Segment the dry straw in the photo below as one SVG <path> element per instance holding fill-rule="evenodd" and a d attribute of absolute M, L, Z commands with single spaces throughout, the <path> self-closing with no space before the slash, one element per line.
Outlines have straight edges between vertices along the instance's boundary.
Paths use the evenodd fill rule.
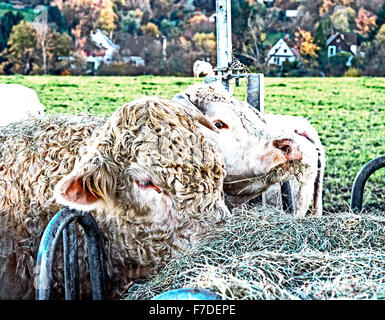
<path fill-rule="evenodd" d="M 209 234 L 188 252 L 175 258 L 155 276 L 132 284 L 123 298 L 128 299 L 150 299 L 160 293 L 173 289 L 187 287 L 199 287 L 209 289 L 220 294 L 226 299 L 376 299 L 385 298 L 385 212 L 373 212 L 357 215 L 351 213 L 326 215 L 321 218 L 306 218 L 302 220 L 274 210 L 258 207 L 253 209 L 245 208 L 237 211 L 235 215 L 222 226 Z"/>

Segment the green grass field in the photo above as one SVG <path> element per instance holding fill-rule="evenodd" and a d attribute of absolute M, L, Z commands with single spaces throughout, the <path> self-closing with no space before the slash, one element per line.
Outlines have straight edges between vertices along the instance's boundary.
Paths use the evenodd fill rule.
<path fill-rule="evenodd" d="M 374 158 L 385 154 L 385 78 L 265 78 L 265 112 L 298 115 L 308 118 L 317 130 L 326 149 L 327 159 L 324 194 L 325 209 L 331 211 L 346 211 L 350 197 L 350 192 L 354 178 L 362 165 Z M 65 113 L 72 114 L 87 113 L 108 115 L 119 106 L 133 99 L 147 95 L 154 95 L 170 99 L 174 94 L 183 90 L 189 85 L 201 80 L 190 78 L 142 76 L 138 77 L 88 77 L 16 76 L 0 77 L 0 83 L 19 83 L 35 89 L 49 113 Z M 385 209 L 385 170 L 379 170 L 367 183 L 364 201 L 369 206 Z M 246 87 L 244 81 L 240 87 L 235 88 L 235 96 L 240 99 L 245 99 Z"/>

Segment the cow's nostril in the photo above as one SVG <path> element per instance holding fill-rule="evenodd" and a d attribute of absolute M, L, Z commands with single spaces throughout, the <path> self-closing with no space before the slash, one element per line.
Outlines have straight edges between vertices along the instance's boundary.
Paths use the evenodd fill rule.
<path fill-rule="evenodd" d="M 279 149 L 284 153 L 286 154 L 290 154 L 292 151 L 292 145 L 293 141 L 290 139 L 282 139 L 280 140 L 274 140 L 273 143 L 274 147 L 278 148 Z"/>
<path fill-rule="evenodd" d="M 302 160 L 302 154 L 299 148 L 294 142 L 292 139 L 282 139 L 278 140 L 274 140 L 273 142 L 273 146 L 280 150 L 285 156 L 288 160 Z"/>
<path fill-rule="evenodd" d="M 292 150 L 291 147 L 287 146 L 284 146 L 280 148 L 285 154 L 290 154 Z"/>

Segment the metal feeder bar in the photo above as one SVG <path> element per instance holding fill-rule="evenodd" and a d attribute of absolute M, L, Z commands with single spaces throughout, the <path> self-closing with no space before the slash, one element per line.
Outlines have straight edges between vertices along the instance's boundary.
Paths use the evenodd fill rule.
<path fill-rule="evenodd" d="M 362 211 L 363 196 L 364 188 L 366 183 L 369 178 L 373 173 L 381 168 L 385 167 L 385 156 L 381 156 L 372 160 L 363 166 L 357 175 L 354 181 L 351 194 L 351 198 L 350 205 L 353 211 Z"/>
<path fill-rule="evenodd" d="M 105 254 L 103 246 L 102 236 L 95 220 L 90 213 L 67 208 L 63 208 L 51 220 L 45 230 L 40 243 L 37 260 L 37 279 L 35 297 L 38 300 L 48 300 L 52 297 L 53 279 L 52 270 L 56 245 L 61 235 L 63 235 L 63 248 L 64 264 L 65 286 L 65 296 L 66 300 L 70 300 L 79 299 L 79 280 L 78 261 L 77 238 L 77 229 L 75 222 L 79 223 L 83 228 L 87 241 L 89 265 L 92 289 L 92 296 L 94 300 L 102 300 L 106 299 L 106 283 Z"/>

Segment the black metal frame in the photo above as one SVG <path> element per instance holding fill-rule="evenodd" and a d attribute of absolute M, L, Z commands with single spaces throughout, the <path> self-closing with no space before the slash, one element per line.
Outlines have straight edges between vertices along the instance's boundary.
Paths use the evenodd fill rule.
<path fill-rule="evenodd" d="M 385 167 L 385 156 L 380 156 L 370 161 L 361 168 L 354 181 L 351 194 L 351 198 L 350 205 L 353 211 L 362 211 L 363 196 L 364 188 L 367 181 L 372 174 L 376 171 L 384 167 Z"/>
<path fill-rule="evenodd" d="M 102 300 L 106 299 L 106 282 L 105 257 L 102 236 L 95 220 L 90 213 L 67 208 L 63 208 L 51 220 L 45 230 L 40 243 L 37 259 L 37 263 L 36 268 L 37 272 L 35 298 L 38 300 L 49 300 L 52 295 L 53 280 L 52 273 L 52 269 L 55 251 L 56 246 L 61 235 L 63 236 L 63 249 L 65 288 L 65 300 L 74 300 L 79 299 L 79 279 L 78 260 L 77 227 L 75 222 L 79 223 L 82 227 L 86 236 L 87 241 L 89 265 L 92 289 L 92 298 L 95 300 Z"/>
<path fill-rule="evenodd" d="M 283 210 L 286 211 L 287 211 L 291 214 L 295 215 L 295 211 L 294 200 L 292 191 L 291 186 L 289 181 L 285 181 L 281 186 L 281 193 Z"/>

